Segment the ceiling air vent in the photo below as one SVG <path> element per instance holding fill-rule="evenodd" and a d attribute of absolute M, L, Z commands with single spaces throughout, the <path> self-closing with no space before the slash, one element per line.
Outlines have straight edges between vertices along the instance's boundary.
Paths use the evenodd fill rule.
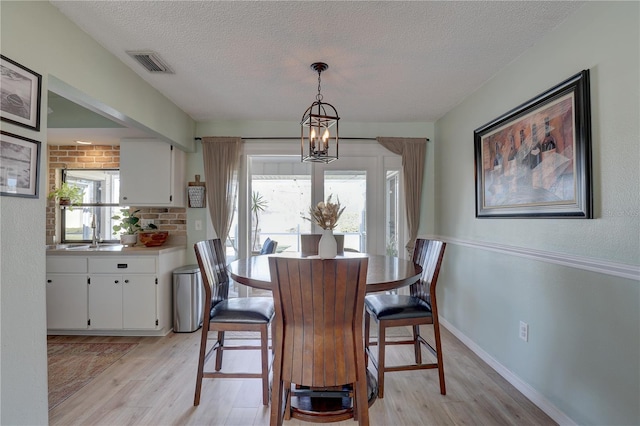
<path fill-rule="evenodd" d="M 162 60 L 156 52 L 150 51 L 127 51 L 126 53 L 140 63 L 147 70 L 152 73 L 160 73 L 173 74 L 173 70 Z"/>

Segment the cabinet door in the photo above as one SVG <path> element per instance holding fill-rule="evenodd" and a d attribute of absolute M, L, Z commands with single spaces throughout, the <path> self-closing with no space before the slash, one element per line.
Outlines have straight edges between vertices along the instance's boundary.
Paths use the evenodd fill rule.
<path fill-rule="evenodd" d="M 173 159 L 171 146 L 163 141 L 142 139 L 140 140 L 122 140 L 120 147 L 120 205 L 139 206 L 150 205 L 155 206 L 172 205 L 172 175 Z"/>
<path fill-rule="evenodd" d="M 123 325 L 123 306 L 122 300 L 123 295 L 122 284 L 123 279 L 121 275 L 91 275 L 89 289 L 89 316 L 91 329 L 122 329 Z"/>
<path fill-rule="evenodd" d="M 46 293 L 47 329 L 86 329 L 88 316 L 87 311 L 87 275 L 75 274 L 47 274 L 47 280 Z"/>
<path fill-rule="evenodd" d="M 123 278 L 123 325 L 124 329 L 156 329 L 157 314 L 156 275 L 125 275 Z"/>

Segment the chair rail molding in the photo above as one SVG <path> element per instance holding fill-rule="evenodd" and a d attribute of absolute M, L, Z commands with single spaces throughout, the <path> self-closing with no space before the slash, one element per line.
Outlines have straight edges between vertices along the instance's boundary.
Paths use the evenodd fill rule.
<path fill-rule="evenodd" d="M 640 266 L 620 263 L 600 259 L 578 256 L 568 255 L 563 253 L 539 250 L 479 241 L 474 241 L 437 235 L 420 236 L 420 238 L 437 239 L 456 245 L 491 251 L 509 255 L 517 256 L 534 260 L 562 265 L 579 269 L 640 281 Z"/>

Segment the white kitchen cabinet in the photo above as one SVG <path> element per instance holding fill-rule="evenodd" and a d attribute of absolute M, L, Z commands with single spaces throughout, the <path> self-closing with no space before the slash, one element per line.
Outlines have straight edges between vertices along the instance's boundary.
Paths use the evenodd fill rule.
<path fill-rule="evenodd" d="M 113 257 L 89 257 L 89 264 L 90 281 L 89 290 L 89 328 L 97 330 L 112 329 L 121 329 L 126 330 L 137 329 L 141 330 L 148 329 L 152 330 L 159 326 L 158 306 L 157 302 L 158 282 L 156 271 L 156 257 Z"/>
<path fill-rule="evenodd" d="M 47 254 L 47 280 L 52 280 L 47 285 L 47 326 L 49 334 L 109 335 L 118 336 L 161 336 L 171 332 L 173 324 L 173 305 L 172 300 L 173 270 L 184 265 L 186 260 L 186 251 L 185 247 L 153 248 L 124 248 L 122 252 L 93 250 L 82 252 L 78 250 L 67 251 L 62 250 Z"/>
<path fill-rule="evenodd" d="M 185 176 L 186 157 L 184 152 L 162 141 L 154 139 L 123 139 L 120 143 L 120 204 L 126 206 L 181 207 L 185 206 L 186 181 Z"/>
<path fill-rule="evenodd" d="M 99 330 L 121 329 L 128 330 L 142 330 L 147 329 L 152 330 L 156 328 L 159 322 L 157 312 L 157 277 L 153 274 L 123 275 L 93 274 L 90 277 L 89 295 L 90 329 Z"/>
<path fill-rule="evenodd" d="M 90 277 L 89 296 L 90 328 L 95 330 L 106 329 L 123 329 L 122 312 L 122 277 L 117 275 L 94 275 Z"/>
<path fill-rule="evenodd" d="M 87 329 L 88 323 L 87 258 L 47 257 L 46 291 L 47 327 L 53 329 Z"/>
<path fill-rule="evenodd" d="M 46 302 L 47 310 L 47 327 L 57 329 L 86 329 L 88 320 L 87 301 L 87 278 L 86 274 L 82 275 L 76 274 L 47 274 Z"/>
<path fill-rule="evenodd" d="M 124 276 L 123 297 L 123 329 L 155 329 L 159 324 L 158 305 L 157 301 L 158 297 L 158 280 L 155 276 L 145 275 L 137 276 Z"/>

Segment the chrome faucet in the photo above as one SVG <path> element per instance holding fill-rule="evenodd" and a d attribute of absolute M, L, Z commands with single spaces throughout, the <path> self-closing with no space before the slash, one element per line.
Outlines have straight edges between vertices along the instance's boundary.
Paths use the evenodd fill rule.
<path fill-rule="evenodd" d="M 99 246 L 99 239 L 97 230 L 95 214 L 92 217 L 91 227 L 92 229 L 92 242 L 91 247 L 96 248 Z"/>

